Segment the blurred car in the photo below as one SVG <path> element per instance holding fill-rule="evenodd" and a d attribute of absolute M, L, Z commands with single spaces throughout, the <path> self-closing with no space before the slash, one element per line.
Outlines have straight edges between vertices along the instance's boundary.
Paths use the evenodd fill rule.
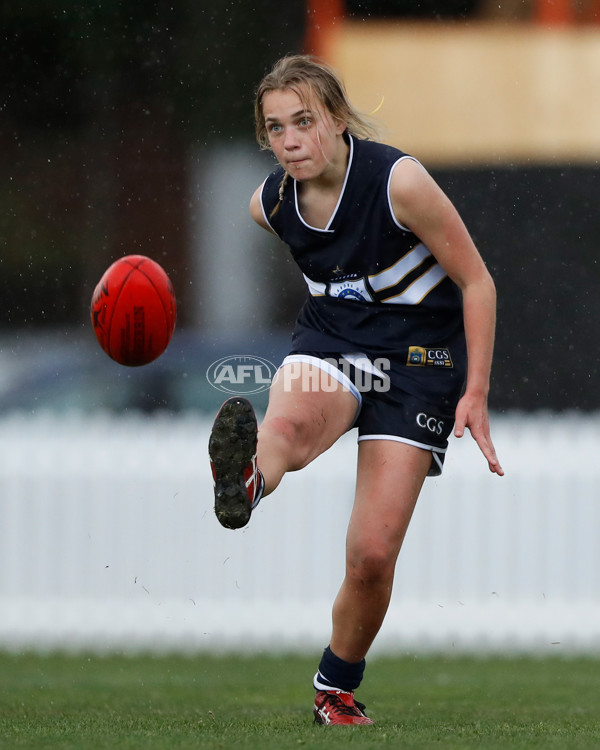
<path fill-rule="evenodd" d="M 243 355 L 262 358 L 278 366 L 289 349 L 290 341 L 289 333 L 260 332 L 253 340 L 232 335 L 216 337 L 205 332 L 184 330 L 176 331 L 166 352 L 155 361 L 142 367 L 124 367 L 111 360 L 100 348 L 91 332 L 84 330 L 64 330 L 59 332 L 4 334 L 0 339 L 0 415 L 15 412 L 35 413 L 77 411 L 81 412 L 108 411 L 116 413 L 165 411 L 175 413 L 191 410 L 213 415 L 228 395 L 211 385 L 206 375 L 212 363 L 224 358 Z M 250 397 L 259 412 L 266 408 L 268 393 L 264 390 Z"/>

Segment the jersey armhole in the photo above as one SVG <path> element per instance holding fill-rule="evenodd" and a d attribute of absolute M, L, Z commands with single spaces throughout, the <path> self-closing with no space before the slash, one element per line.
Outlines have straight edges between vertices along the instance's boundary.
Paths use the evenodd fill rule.
<path fill-rule="evenodd" d="M 260 203 L 263 217 L 265 221 L 271 232 L 277 236 L 279 236 L 269 220 L 264 203 L 264 190 L 268 177 L 263 182 L 261 186 L 260 193 Z"/>
<path fill-rule="evenodd" d="M 386 192 L 389 211 L 395 225 L 400 229 L 407 232 L 411 232 L 411 229 L 401 224 L 397 219 L 393 209 L 390 193 L 390 186 L 393 173 L 397 165 L 401 162 L 407 159 L 412 160 L 418 164 L 422 164 L 417 159 L 409 155 L 404 155 L 396 160 L 391 166 L 388 178 Z"/>

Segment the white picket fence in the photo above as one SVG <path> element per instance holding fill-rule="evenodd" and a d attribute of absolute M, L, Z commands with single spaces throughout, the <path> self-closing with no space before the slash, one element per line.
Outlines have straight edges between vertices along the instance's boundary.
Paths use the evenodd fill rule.
<path fill-rule="evenodd" d="M 163 650 L 303 650 L 326 645 L 330 632 L 330 607 L 343 575 L 345 529 L 351 506 L 354 480 L 355 435 L 351 434 L 304 471 L 286 476 L 277 493 L 263 501 L 246 530 L 231 532 L 220 527 L 212 513 L 212 486 L 207 461 L 208 423 L 197 417 L 171 418 L 47 417 L 12 416 L 0 421 L 0 648 Z M 493 423 L 495 442 L 507 474 L 503 479 L 491 475 L 469 436 L 452 443 L 443 477 L 427 481 L 399 560 L 392 605 L 373 652 L 400 652 L 410 650 L 599 652 L 600 648 L 600 507 L 598 500 L 600 416 L 495 417 Z"/>

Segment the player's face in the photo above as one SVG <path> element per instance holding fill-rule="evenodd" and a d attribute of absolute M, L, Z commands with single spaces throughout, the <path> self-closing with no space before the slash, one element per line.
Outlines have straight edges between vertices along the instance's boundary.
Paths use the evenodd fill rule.
<path fill-rule="evenodd" d="M 264 95 L 262 104 L 269 141 L 275 155 L 281 165 L 291 176 L 300 181 L 310 180 L 323 176 L 337 164 L 341 155 L 345 156 L 346 147 L 341 136 L 345 129 L 345 124 L 337 121 L 322 106 L 314 105 L 309 109 L 302 101 L 296 92 L 289 89 L 278 89 Z"/>

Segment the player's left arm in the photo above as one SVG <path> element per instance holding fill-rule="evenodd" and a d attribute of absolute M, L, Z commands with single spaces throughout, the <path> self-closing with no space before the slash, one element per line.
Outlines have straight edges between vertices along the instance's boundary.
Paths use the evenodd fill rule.
<path fill-rule="evenodd" d="M 461 438 L 467 426 L 487 460 L 491 472 L 504 475 L 491 440 L 487 404 L 494 343 L 496 315 L 496 293 L 493 281 L 463 222 L 454 206 L 423 166 L 411 159 L 405 159 L 395 166 L 390 183 L 390 197 L 397 220 L 416 234 L 428 248 L 449 276 L 461 289 L 463 300 L 463 309 L 468 361 L 466 389 L 456 409 L 455 435 Z"/>

